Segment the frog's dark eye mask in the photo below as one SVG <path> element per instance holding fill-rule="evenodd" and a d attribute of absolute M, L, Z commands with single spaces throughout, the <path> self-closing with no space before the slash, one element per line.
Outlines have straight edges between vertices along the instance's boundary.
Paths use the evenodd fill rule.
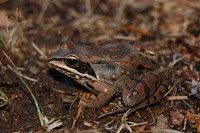
<path fill-rule="evenodd" d="M 80 79 L 86 78 L 87 79 L 93 80 L 97 80 L 97 77 L 93 69 L 89 63 L 82 62 L 76 55 L 71 55 L 71 54 L 64 57 L 55 57 L 50 59 L 49 62 L 51 64 L 58 70 L 68 75 L 73 78 Z"/>
<path fill-rule="evenodd" d="M 78 57 L 74 55 L 71 55 L 67 57 L 64 59 L 64 63 L 67 64 L 65 65 L 73 69 L 78 71 L 79 72 L 84 74 L 88 74 L 96 78 L 97 78 L 95 73 L 93 69 L 89 63 L 82 62 Z"/>

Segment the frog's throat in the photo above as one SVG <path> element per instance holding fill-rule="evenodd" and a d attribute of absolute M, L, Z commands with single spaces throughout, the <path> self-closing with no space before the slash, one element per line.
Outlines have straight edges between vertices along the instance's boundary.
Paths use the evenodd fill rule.
<path fill-rule="evenodd" d="M 70 76 L 78 79 L 81 78 L 85 78 L 95 81 L 99 80 L 98 79 L 98 77 L 96 78 L 88 74 L 81 73 L 79 72 L 75 69 L 73 69 L 67 66 L 63 63 L 58 61 L 49 61 L 49 63 L 55 67 L 55 68 L 64 73 Z M 72 75 L 76 75 L 77 76 L 72 76 Z"/>

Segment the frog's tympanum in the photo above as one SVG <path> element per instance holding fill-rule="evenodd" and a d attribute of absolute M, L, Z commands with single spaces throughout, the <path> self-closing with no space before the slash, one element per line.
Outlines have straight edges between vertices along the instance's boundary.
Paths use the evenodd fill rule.
<path fill-rule="evenodd" d="M 84 106 L 98 108 L 103 106 L 109 102 L 113 97 L 120 96 L 122 97 L 122 101 L 126 107 L 131 108 L 142 108 L 149 105 L 153 104 L 161 100 L 166 92 L 169 81 L 171 70 L 167 68 L 162 68 L 159 63 L 150 57 L 146 55 L 142 52 L 133 48 L 128 42 L 121 42 L 111 43 L 107 42 L 102 44 L 96 45 L 68 45 L 65 49 L 64 47 L 56 52 L 49 60 L 49 62 L 54 68 L 72 78 L 82 85 L 87 88 L 92 92 L 96 94 L 96 98 L 88 101 L 88 103 Z"/>

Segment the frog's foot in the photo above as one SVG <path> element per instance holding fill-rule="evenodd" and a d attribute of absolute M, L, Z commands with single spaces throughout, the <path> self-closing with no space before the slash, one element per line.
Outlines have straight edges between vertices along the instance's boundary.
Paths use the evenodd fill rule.
<path fill-rule="evenodd" d="M 107 93 L 103 92 L 101 93 L 96 97 L 92 97 L 92 99 L 87 102 L 84 106 L 90 108 L 99 108 L 104 106 L 109 103 L 109 102 L 113 97 L 112 93 Z"/>
<path fill-rule="evenodd" d="M 100 81 L 97 81 L 93 82 L 88 82 L 88 84 L 94 88 L 99 92 L 100 92 L 96 97 L 92 97 L 92 99 L 87 102 L 84 106 L 86 107 L 93 108 L 99 108 L 104 106 L 112 99 L 116 92 L 115 89 L 113 89 L 111 85 L 105 82 Z"/>

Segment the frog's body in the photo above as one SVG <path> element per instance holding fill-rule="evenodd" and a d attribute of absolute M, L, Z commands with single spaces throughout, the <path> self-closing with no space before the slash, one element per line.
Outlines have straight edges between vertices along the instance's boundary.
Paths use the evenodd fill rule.
<path fill-rule="evenodd" d="M 167 88 L 163 89 L 162 85 L 167 81 L 169 81 L 170 73 L 169 69 L 165 68 L 160 68 L 160 65 L 156 61 L 139 51 L 134 49 L 127 43 L 121 42 L 116 43 L 106 43 L 98 45 L 84 46 L 73 46 L 69 48 L 64 48 L 58 51 L 50 58 L 49 63 L 53 65 L 56 69 L 62 72 L 71 77 L 82 85 L 86 87 L 93 92 L 97 92 L 98 96 L 94 99 L 88 102 L 86 106 L 91 107 L 101 107 L 108 103 L 113 96 L 117 96 L 122 94 L 122 99 L 125 105 L 129 107 L 134 107 L 142 103 L 148 105 L 158 101 L 163 97 L 163 93 L 167 92 Z M 162 87 L 162 90 L 158 89 Z"/>

